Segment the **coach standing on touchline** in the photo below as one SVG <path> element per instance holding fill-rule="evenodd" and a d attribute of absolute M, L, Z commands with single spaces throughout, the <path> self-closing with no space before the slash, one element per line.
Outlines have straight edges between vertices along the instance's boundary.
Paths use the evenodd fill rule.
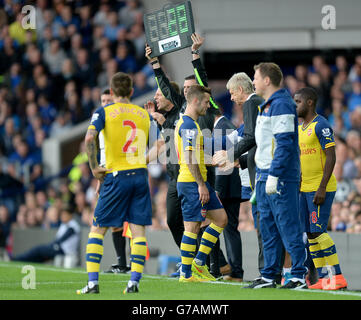
<path fill-rule="evenodd" d="M 233 75 L 228 81 L 226 86 L 229 91 L 232 101 L 242 108 L 244 128 L 244 132 L 243 137 L 233 148 L 228 151 L 223 150 L 216 152 L 213 158 L 214 164 L 221 165 L 228 159 L 232 161 L 238 159 L 242 170 L 248 168 L 250 184 L 253 191 L 255 187 L 256 164 L 254 159 L 256 150 L 255 130 L 258 111 L 258 106 L 262 104 L 264 100 L 254 92 L 252 81 L 247 74 L 243 72 L 240 72 Z M 257 233 L 259 247 L 258 262 L 259 272 L 264 267 L 262 241 L 259 229 L 259 217 L 255 203 L 252 206 L 252 213 Z M 233 234 L 238 233 L 237 225 L 232 224 L 232 218 L 229 218 L 229 222 L 224 232 L 224 236 L 227 241 L 230 229 L 233 229 Z M 234 239 L 233 244 L 237 243 Z M 227 206 L 225 206 L 227 214 Z"/>

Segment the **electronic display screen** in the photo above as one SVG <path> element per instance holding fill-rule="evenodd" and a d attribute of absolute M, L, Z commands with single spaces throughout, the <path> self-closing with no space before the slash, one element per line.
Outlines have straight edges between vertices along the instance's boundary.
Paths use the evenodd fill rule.
<path fill-rule="evenodd" d="M 157 56 L 192 46 L 191 34 L 194 33 L 194 22 L 190 0 L 185 2 L 176 4 L 167 4 L 160 10 L 150 13 L 144 14 L 144 24 L 147 43 L 152 49 L 152 57 Z"/>

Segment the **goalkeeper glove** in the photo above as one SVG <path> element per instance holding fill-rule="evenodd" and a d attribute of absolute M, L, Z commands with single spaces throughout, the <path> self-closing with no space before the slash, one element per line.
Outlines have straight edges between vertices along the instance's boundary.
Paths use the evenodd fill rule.
<path fill-rule="evenodd" d="M 273 177 L 275 176 L 268 175 L 265 188 L 266 193 L 269 195 L 273 194 L 278 193 L 277 189 L 278 177 Z"/>

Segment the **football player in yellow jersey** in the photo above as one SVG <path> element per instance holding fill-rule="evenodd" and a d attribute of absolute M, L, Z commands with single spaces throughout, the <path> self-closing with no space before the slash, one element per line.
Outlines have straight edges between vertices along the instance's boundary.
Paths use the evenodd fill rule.
<path fill-rule="evenodd" d="M 179 280 L 181 282 L 206 281 L 212 281 L 216 280 L 209 272 L 206 263 L 207 257 L 213 248 L 224 228 L 227 224 L 227 216 L 224 209 L 214 190 L 207 181 L 207 172 L 204 157 L 204 138 L 197 122 L 198 117 L 205 114 L 210 105 L 210 89 L 199 85 L 194 85 L 189 88 L 187 94 L 187 106 L 184 114 L 177 123 L 174 136 L 176 149 L 180 166 L 180 169 L 177 181 L 177 190 L 180 197 L 185 230 L 183 234 L 181 245 L 181 274 Z M 200 246 L 196 256 L 196 249 L 197 237 L 201 224 L 207 217 L 211 220 L 211 224 L 207 227 L 202 236 Z"/>
<path fill-rule="evenodd" d="M 130 103 L 130 98 L 133 92 L 133 84 L 129 75 L 119 72 L 112 77 L 110 84 L 110 91 L 114 103 L 98 108 L 93 115 L 85 139 L 85 143 L 91 170 L 95 178 L 102 181 L 98 201 L 94 213 L 94 217 L 89 236 L 86 252 L 86 266 L 88 274 L 88 284 L 82 289 L 77 291 L 78 294 L 99 293 L 99 287 L 98 283 L 100 264 L 103 253 L 103 239 L 108 227 L 123 227 L 124 220 L 128 222 L 132 233 L 131 259 L 131 278 L 123 293 L 138 292 L 139 281 L 142 275 L 147 252 L 145 232 L 145 226 L 152 224 L 152 214 L 151 201 L 148 182 L 146 149 L 148 145 L 152 145 L 157 141 L 159 132 L 151 120 L 147 111 L 140 107 Z M 103 132 L 104 140 L 104 167 L 98 163 L 98 156 L 97 140 L 100 132 Z"/>
<path fill-rule="evenodd" d="M 123 227 L 118 228 L 114 227 L 111 229 L 112 233 L 112 238 L 117 258 L 117 264 L 112 264 L 111 268 L 105 273 L 127 273 L 131 268 L 127 266 L 126 249 L 126 237 L 123 236 Z M 106 106 L 113 103 L 113 100 L 109 89 L 105 89 L 102 93 L 100 97 L 100 102 L 102 107 Z M 98 136 L 99 140 L 100 161 L 100 165 L 103 165 L 102 161 L 105 161 L 104 156 L 104 143 L 103 134 L 101 131 Z M 99 197 L 100 184 L 101 186 L 100 180 L 97 180 L 97 184 L 95 193 Z"/>
<path fill-rule="evenodd" d="M 317 283 L 308 287 L 312 289 L 335 290 L 342 289 L 347 287 L 347 283 L 341 272 L 339 261 L 334 242 L 327 232 L 327 227 L 331 208 L 337 187 L 337 183 L 333 171 L 336 160 L 334 135 L 331 127 L 327 120 L 322 116 L 316 113 L 317 94 L 313 88 L 303 88 L 295 93 L 294 98 L 297 105 L 298 116 L 304 120 L 299 126 L 299 138 L 301 169 L 300 208 L 300 213 L 307 235 L 309 244 L 309 248 L 313 262 L 318 272 L 319 279 Z"/>

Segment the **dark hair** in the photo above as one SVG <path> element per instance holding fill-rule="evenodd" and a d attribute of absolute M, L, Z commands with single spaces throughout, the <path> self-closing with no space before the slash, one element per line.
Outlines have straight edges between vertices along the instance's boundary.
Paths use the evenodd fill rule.
<path fill-rule="evenodd" d="M 215 109 L 217 108 L 210 108 L 210 109 L 215 116 L 222 116 L 223 114 L 221 110 L 219 109 L 221 108 Z"/>
<path fill-rule="evenodd" d="M 175 82 L 174 81 L 170 81 L 170 84 L 176 92 L 178 94 L 180 94 L 180 89 L 179 85 Z"/>
<path fill-rule="evenodd" d="M 281 70 L 279 66 L 277 64 L 270 62 L 263 62 L 256 65 L 254 67 L 254 71 L 259 70 L 260 73 L 263 78 L 268 77 L 269 77 L 272 84 L 277 87 L 280 86 L 281 83 L 283 79 L 283 75 Z"/>
<path fill-rule="evenodd" d="M 196 78 L 194 74 L 190 75 L 184 78 L 186 79 L 183 80 L 196 80 Z"/>
<path fill-rule="evenodd" d="M 211 95 L 211 90 L 210 88 L 199 85 L 192 85 L 188 90 L 186 99 L 188 102 L 192 100 L 192 98 L 196 97 L 199 99 L 197 100 L 202 100 L 203 97 L 205 93 L 207 93 Z"/>
<path fill-rule="evenodd" d="M 74 210 L 74 206 L 73 205 L 69 203 L 64 203 L 66 204 L 63 204 L 61 208 L 60 213 L 65 212 L 67 212 L 69 214 L 73 214 Z"/>
<path fill-rule="evenodd" d="M 313 106 L 316 106 L 318 98 L 316 90 L 310 87 L 305 87 L 300 89 L 295 92 L 295 95 L 298 94 L 306 101 L 311 100 L 313 104 Z"/>
<path fill-rule="evenodd" d="M 109 95 L 110 93 L 110 89 L 107 89 L 103 90 L 103 91 L 101 95 Z"/>
<path fill-rule="evenodd" d="M 110 83 L 110 86 L 113 92 L 116 97 L 130 97 L 132 90 L 133 86 L 133 82 L 131 78 L 128 74 L 122 72 L 118 72 L 112 76 Z"/>

